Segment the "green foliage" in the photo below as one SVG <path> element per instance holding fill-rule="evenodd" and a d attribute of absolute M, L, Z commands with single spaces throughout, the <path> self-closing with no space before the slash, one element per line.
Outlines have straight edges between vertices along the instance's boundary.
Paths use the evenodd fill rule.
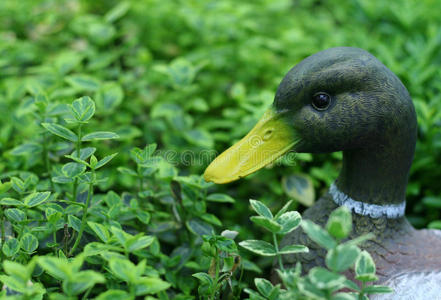
<path fill-rule="evenodd" d="M 307 275 L 302 276 L 300 262 L 295 268 L 286 270 L 279 258 L 279 266 L 278 275 L 285 288 L 281 288 L 280 284 L 274 285 L 266 279 L 258 278 L 254 280 L 257 291 L 248 288 L 244 290 L 250 295 L 249 299 L 345 299 L 365 299 L 368 294 L 389 293 L 393 290 L 386 286 L 365 284 L 377 280 L 375 264 L 368 252 L 362 251 L 356 244 L 373 237 L 368 234 L 339 244 L 339 240 L 347 238 L 352 230 L 352 223 L 351 214 L 347 208 L 341 207 L 333 211 L 327 223 L 326 230 L 308 220 L 301 220 L 301 226 L 309 238 L 327 250 L 326 263 L 327 268 L 317 267 L 310 269 Z M 261 256 L 274 256 L 283 254 L 307 252 L 308 248 L 301 245 L 286 246 L 279 251 L 277 241 L 274 234 L 273 245 L 262 240 L 251 240 L 240 242 L 239 245 Z M 253 209 L 260 214 L 264 214 L 267 218 L 272 218 L 272 212 L 262 203 L 255 200 L 250 200 Z M 355 279 L 361 282 L 357 284 L 341 274 L 350 268 L 355 269 Z M 343 289 L 350 289 L 347 293 L 337 292 Z M 296 224 L 295 228 L 300 225 L 300 215 Z M 283 215 L 297 212 L 284 212 Z M 290 247 L 292 251 L 283 250 Z M 269 225 L 266 229 L 273 230 Z M 286 210 L 289 203 L 282 210 Z M 339 239 L 334 240 L 333 236 Z M 280 210 L 276 217 L 280 215 Z"/>
<path fill-rule="evenodd" d="M 440 201 L 440 156 L 441 87 L 439 79 L 441 45 L 437 4 L 430 1 L 385 2 L 380 0 L 335 1 L 285 0 L 235 1 L 164 1 L 6 0 L 0 2 L 0 108 L 3 114 L 0 120 L 0 264 L 1 298 L 22 299 L 70 299 L 74 298 L 119 299 L 194 299 L 198 297 L 228 297 L 241 299 L 244 289 L 256 286 L 255 297 L 274 299 L 284 294 L 283 289 L 268 282 L 272 258 L 306 250 L 301 244 L 278 249 L 277 240 L 300 225 L 317 244 L 327 246 L 327 272 L 319 268 L 302 281 L 299 270 L 285 270 L 279 274 L 291 294 L 301 285 L 311 295 L 340 285 L 339 270 L 355 267 L 358 282 L 370 283 L 376 278 L 369 257 L 355 245 L 364 239 L 342 243 L 348 232 L 350 221 L 343 211 L 334 212 L 325 229 L 301 219 L 299 214 L 288 210 L 289 205 L 301 213 L 334 180 L 341 163 L 341 154 L 289 154 L 269 170 L 264 170 L 236 184 L 216 187 L 203 181 L 199 175 L 219 151 L 224 150 L 248 131 L 271 102 L 278 83 L 289 68 L 310 54 L 334 46 L 357 46 L 372 52 L 403 80 L 413 97 L 419 121 L 419 139 L 407 194 L 409 220 L 418 227 L 441 228 Z M 247 199 L 255 197 L 266 201 L 251 203 L 257 214 L 251 220 L 262 232 L 249 225 Z M 256 259 L 248 249 L 271 256 Z M 364 291 L 383 291 L 381 287 L 366 285 Z M 334 299 L 349 299 L 346 294 L 333 293 Z M 235 248 L 234 239 L 239 237 L 243 247 Z M 259 272 L 267 279 L 254 279 Z M 283 206 L 290 197 L 296 201 Z"/>

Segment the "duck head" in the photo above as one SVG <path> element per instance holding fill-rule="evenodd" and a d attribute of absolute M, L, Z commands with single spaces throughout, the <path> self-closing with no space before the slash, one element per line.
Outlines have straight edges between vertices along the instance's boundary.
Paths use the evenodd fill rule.
<path fill-rule="evenodd" d="M 403 201 L 407 182 L 408 173 L 414 153 L 416 138 L 416 117 L 411 99 L 405 87 L 393 73 L 371 54 L 361 49 L 346 47 L 326 49 L 306 58 L 288 72 L 278 87 L 273 104 L 265 113 L 252 130 L 240 141 L 221 154 L 209 165 L 204 174 L 206 180 L 221 184 L 231 182 L 254 172 L 275 160 L 288 151 L 319 153 L 343 151 L 343 166 L 339 177 L 336 182 L 340 189 L 356 199 L 374 203 L 393 203 Z"/>

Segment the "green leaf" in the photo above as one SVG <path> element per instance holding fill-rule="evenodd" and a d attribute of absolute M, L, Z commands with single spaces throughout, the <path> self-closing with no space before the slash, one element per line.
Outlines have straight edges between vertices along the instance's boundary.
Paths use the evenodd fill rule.
<path fill-rule="evenodd" d="M 94 232 L 103 242 L 107 243 L 110 237 L 109 231 L 107 229 L 104 225 L 90 221 L 86 222 L 89 226 Z"/>
<path fill-rule="evenodd" d="M 224 252 L 229 253 L 236 252 L 237 250 L 236 244 L 235 243 L 232 239 L 222 236 L 216 236 L 215 246 L 220 250 Z"/>
<path fill-rule="evenodd" d="M 213 280 L 209 274 L 201 272 L 197 273 L 192 274 L 192 276 L 200 280 L 202 284 L 205 284 L 211 287 L 213 283 Z"/>
<path fill-rule="evenodd" d="M 91 147 L 87 147 L 80 149 L 80 154 L 79 159 L 80 161 L 84 161 L 88 158 L 93 154 L 95 153 L 96 149 L 97 148 Z M 70 155 L 71 159 L 72 158 L 78 159 L 77 150 L 74 150 Z"/>
<path fill-rule="evenodd" d="M 85 166 L 89 166 L 90 168 L 90 164 L 85 161 L 80 159 L 75 156 L 69 155 L 65 155 L 65 157 L 69 158 L 80 164 L 84 165 Z"/>
<path fill-rule="evenodd" d="M 16 255 L 20 249 L 20 245 L 19 241 L 15 238 L 10 238 L 3 244 L 2 249 L 3 253 L 8 257 L 12 257 Z"/>
<path fill-rule="evenodd" d="M 38 240 L 33 234 L 29 233 L 27 233 L 23 235 L 20 241 L 21 247 L 23 250 L 29 254 L 30 254 L 35 251 L 38 247 L 39 243 L 38 244 Z"/>
<path fill-rule="evenodd" d="M 308 280 L 305 278 L 300 278 L 297 284 L 299 289 L 303 295 L 308 296 L 306 299 L 318 299 L 322 300 L 327 299 L 327 295 L 326 292 L 321 290 Z"/>
<path fill-rule="evenodd" d="M 364 282 L 370 282 L 377 281 L 379 277 L 374 274 L 365 274 L 361 275 L 355 276 L 355 279 Z"/>
<path fill-rule="evenodd" d="M 248 288 L 245 288 L 244 291 L 245 292 L 250 295 L 249 299 L 252 300 L 267 300 L 267 298 L 261 297 L 259 293 L 255 291 Z"/>
<path fill-rule="evenodd" d="M 82 174 L 86 169 L 86 165 L 85 165 L 81 163 L 74 162 L 70 162 L 62 166 L 62 172 L 64 175 L 65 176 L 69 178 L 74 178 Z"/>
<path fill-rule="evenodd" d="M 23 202 L 20 201 L 16 199 L 10 198 L 4 198 L 0 200 L 0 205 L 11 206 L 22 206 L 24 205 Z"/>
<path fill-rule="evenodd" d="M 48 207 L 45 209 L 45 213 L 46 219 L 47 219 L 49 223 L 51 223 L 55 224 L 62 216 L 62 212 L 59 211 L 50 207 Z"/>
<path fill-rule="evenodd" d="M 78 138 L 76 134 L 67 128 L 63 126 L 53 123 L 42 123 L 41 125 L 53 134 L 73 142 L 77 142 Z"/>
<path fill-rule="evenodd" d="M 144 149 L 142 149 L 135 147 L 131 149 L 130 154 L 131 158 L 137 163 L 135 164 L 146 166 L 144 167 L 149 167 L 158 162 L 154 162 L 157 161 L 159 157 L 157 157 L 153 156 L 154 153 L 157 147 L 157 143 L 151 143 L 153 144 L 146 145 Z"/>
<path fill-rule="evenodd" d="M 348 289 L 349 289 L 359 292 L 361 291 L 359 286 L 354 282 L 351 280 L 347 279 L 344 283 L 344 287 Z"/>
<path fill-rule="evenodd" d="M 441 220 L 436 220 L 431 222 L 426 226 L 430 229 L 436 229 L 440 230 L 441 228 Z"/>
<path fill-rule="evenodd" d="M 327 223 L 326 227 L 329 233 L 334 237 L 338 239 L 343 239 L 349 236 L 349 235 L 352 230 L 352 219 L 351 212 L 345 206 L 341 206 L 335 210 L 331 213 Z"/>
<path fill-rule="evenodd" d="M 117 171 L 123 174 L 129 175 L 132 176 L 138 176 L 138 175 L 135 171 L 125 167 L 117 167 Z"/>
<path fill-rule="evenodd" d="M 81 224 L 81 220 L 73 215 L 68 215 L 68 223 L 69 227 L 73 228 L 75 231 L 79 232 L 80 230 Z"/>
<path fill-rule="evenodd" d="M 134 299 L 128 293 L 122 290 L 116 290 L 110 289 L 112 290 L 107 290 L 106 292 L 102 293 L 95 298 L 95 300 L 129 300 Z"/>
<path fill-rule="evenodd" d="M 121 246 L 125 247 L 127 240 L 129 240 L 131 236 L 122 230 L 112 225 L 110 229 L 112 233 L 121 245 Z"/>
<path fill-rule="evenodd" d="M 26 215 L 22 210 L 15 208 L 9 208 L 11 209 L 6 209 L 4 212 L 5 216 L 11 221 L 17 222 L 18 223 L 26 219 Z"/>
<path fill-rule="evenodd" d="M 98 283 L 104 283 L 105 280 L 104 276 L 94 271 L 89 270 L 83 271 L 77 273 L 73 276 L 63 281 L 62 286 L 64 292 L 69 295 L 72 296 L 82 293 L 93 286 Z"/>
<path fill-rule="evenodd" d="M 370 240 L 375 238 L 375 235 L 372 233 L 368 233 L 355 238 L 346 242 L 345 243 L 345 244 L 352 245 L 359 245 L 364 243 L 365 241 Z"/>
<path fill-rule="evenodd" d="M 366 294 L 373 294 L 386 293 L 390 293 L 394 291 L 393 289 L 387 286 L 377 285 L 370 285 L 363 288 L 363 292 Z"/>
<path fill-rule="evenodd" d="M 441 208 L 441 197 L 431 196 L 427 196 L 422 199 L 422 202 L 425 206 L 433 208 Z"/>
<path fill-rule="evenodd" d="M 24 205 L 30 208 L 31 207 L 37 206 L 45 202 L 49 199 L 51 193 L 49 192 L 37 192 L 27 196 L 24 200 Z"/>
<path fill-rule="evenodd" d="M 213 227 L 209 224 L 199 219 L 195 218 L 192 219 L 186 222 L 187 227 L 193 234 L 202 236 L 203 235 L 210 235 L 214 233 Z"/>
<path fill-rule="evenodd" d="M 250 203 L 254 211 L 261 216 L 266 218 L 269 219 L 273 219 L 273 216 L 271 212 L 267 206 L 261 202 L 257 200 L 250 199 Z"/>
<path fill-rule="evenodd" d="M 216 193 L 212 193 L 214 194 L 211 194 L 206 197 L 206 201 L 215 202 L 230 203 L 234 203 L 235 201 L 233 198 L 226 194 Z"/>
<path fill-rule="evenodd" d="M 98 19 L 95 19 L 95 22 L 92 22 L 88 24 L 87 33 L 90 41 L 94 43 L 102 46 L 107 44 L 115 37 L 116 31 L 115 27 L 111 24 L 102 21 L 98 21 Z"/>
<path fill-rule="evenodd" d="M 66 183 L 71 183 L 75 180 L 69 177 L 63 176 L 55 176 L 54 178 L 53 176 L 51 180 L 55 183 L 65 184 Z"/>
<path fill-rule="evenodd" d="M 371 256 L 368 252 L 364 250 L 360 254 L 357 259 L 355 263 L 355 267 L 356 279 L 364 282 L 367 281 L 373 281 L 370 279 L 375 279 L 375 275 L 376 269 L 375 264 Z M 374 275 L 372 276 L 365 276 L 367 275 Z"/>
<path fill-rule="evenodd" d="M 253 216 L 249 218 L 251 219 L 250 220 L 256 224 L 266 229 L 271 232 L 276 233 L 278 233 L 281 229 L 282 231 L 282 225 L 276 222 L 271 219 L 266 218 L 262 216 Z"/>
<path fill-rule="evenodd" d="M 211 134 L 205 130 L 201 129 L 190 129 L 192 130 L 187 130 L 183 132 L 183 137 L 190 143 L 194 145 L 210 149 L 213 148 L 214 142 L 213 138 Z"/>
<path fill-rule="evenodd" d="M 205 213 L 205 214 L 200 215 L 200 218 L 205 221 L 211 224 L 218 226 L 222 226 L 222 222 L 214 215 L 213 214 L 209 214 Z"/>
<path fill-rule="evenodd" d="M 282 178 L 282 186 L 286 194 L 294 199 L 300 203 L 308 207 L 314 204 L 315 198 L 315 190 L 312 181 L 309 176 L 302 174 L 298 174 L 294 175 L 286 176 Z"/>
<path fill-rule="evenodd" d="M 153 277 L 142 277 L 137 280 L 137 283 L 135 287 L 135 292 L 137 296 L 149 294 L 154 294 L 158 293 L 167 289 L 171 286 L 170 283 L 167 282 L 159 278 Z"/>
<path fill-rule="evenodd" d="M 111 132 L 100 131 L 96 131 L 98 132 L 94 132 L 87 134 L 86 135 L 82 137 L 81 141 L 88 141 L 99 140 L 116 139 L 120 137 L 115 133 Z"/>
<path fill-rule="evenodd" d="M 98 89 L 99 87 L 99 82 L 97 79 L 87 75 L 77 74 L 78 75 L 73 75 L 65 77 L 66 82 L 72 86 L 80 91 L 94 91 Z"/>
<path fill-rule="evenodd" d="M 284 247 L 277 253 L 282 254 L 286 254 L 303 253 L 308 253 L 309 251 L 309 250 L 306 246 L 300 245 L 289 245 Z"/>
<path fill-rule="evenodd" d="M 31 266 L 29 267 L 16 262 L 5 260 L 3 263 L 3 267 L 5 271 L 8 275 L 12 275 L 21 279 L 25 281 L 25 282 L 29 280 L 32 275 L 32 271 L 34 267 L 30 264 Z"/>
<path fill-rule="evenodd" d="M 326 265 L 333 271 L 338 272 L 342 272 L 348 269 L 353 266 L 357 258 L 360 253 L 360 249 L 356 246 L 352 245 L 342 244 L 343 245 L 338 245 L 335 249 L 331 249 L 326 256 Z"/>
<path fill-rule="evenodd" d="M 25 192 L 26 190 L 25 184 L 24 183 L 20 178 L 16 177 L 12 177 L 11 180 L 12 188 L 17 192 L 21 194 Z"/>
<path fill-rule="evenodd" d="M 88 96 L 84 96 L 82 97 L 77 99 L 72 102 L 71 109 L 73 114 L 76 120 L 80 122 L 86 122 L 91 119 L 95 112 L 95 104 L 93 100 L 89 97 Z"/>
<path fill-rule="evenodd" d="M 250 251 L 260 255 L 263 256 L 275 256 L 277 253 L 273 245 L 267 242 L 259 240 L 247 240 L 239 243 L 240 246 Z"/>
<path fill-rule="evenodd" d="M 276 222 L 282 226 L 282 230 L 277 233 L 283 235 L 284 235 L 296 229 L 300 224 L 302 219 L 300 214 L 298 212 L 294 211 L 290 211 L 282 214 L 276 218 Z"/>
<path fill-rule="evenodd" d="M 136 236 L 127 241 L 126 245 L 127 249 L 131 252 L 139 250 L 147 247 L 151 245 L 155 239 L 153 236 Z"/>
<path fill-rule="evenodd" d="M 56 68 L 60 74 L 66 74 L 76 68 L 81 62 L 83 58 L 83 54 L 82 53 L 78 53 L 78 51 L 72 50 L 64 50 L 56 56 L 54 63 Z"/>
<path fill-rule="evenodd" d="M 320 267 L 315 267 L 310 270 L 308 276 L 310 280 L 317 288 L 322 289 L 337 289 L 341 288 L 343 283 L 345 282 L 346 278 L 345 276 L 332 272 Z"/>
<path fill-rule="evenodd" d="M 197 69 L 193 66 L 191 62 L 183 58 L 179 57 L 171 62 L 169 68 L 168 66 L 167 72 L 172 82 L 172 85 L 177 89 L 182 88 L 191 84 L 196 76 Z"/>
<path fill-rule="evenodd" d="M 346 293 L 336 293 L 338 294 L 334 294 L 331 298 L 331 300 L 358 300 L 358 297 L 355 295 L 350 294 Z"/>
<path fill-rule="evenodd" d="M 130 8 L 130 3 L 127 1 L 123 1 L 119 3 L 104 15 L 104 19 L 107 20 L 105 21 L 111 23 L 116 21 L 122 17 L 127 13 Z"/>
<path fill-rule="evenodd" d="M 130 283 L 134 283 L 136 274 L 135 268 L 136 268 L 134 264 L 127 259 L 113 258 L 109 260 L 109 265 L 110 269 L 115 276 L 120 279 L 126 282 Z"/>
<path fill-rule="evenodd" d="M 29 142 L 31 143 L 25 143 L 16 147 L 11 150 L 10 154 L 15 156 L 26 155 L 30 155 L 34 154 L 41 153 L 42 149 L 42 147 L 40 144 Z"/>
<path fill-rule="evenodd" d="M 39 256 L 37 261 L 40 266 L 48 273 L 55 278 L 60 280 L 67 279 L 70 275 L 71 271 L 69 270 L 71 269 L 67 262 L 67 260 L 61 258 L 50 256 L 41 256 L 40 258 Z"/>
<path fill-rule="evenodd" d="M 124 96 L 123 90 L 119 84 L 113 82 L 109 82 L 104 84 L 100 89 L 97 94 L 97 104 L 100 109 L 100 112 L 107 114 L 111 113 L 122 103 Z"/>
<path fill-rule="evenodd" d="M 293 200 L 291 200 L 287 202 L 277 213 L 274 217 L 274 219 L 277 219 L 288 210 L 289 206 L 293 203 Z"/>
<path fill-rule="evenodd" d="M 11 182 L 7 182 L 3 183 L 0 181 L 0 195 L 7 192 L 12 186 L 12 183 Z"/>
<path fill-rule="evenodd" d="M 304 220 L 300 223 L 303 229 L 310 239 L 312 240 L 324 248 L 328 250 L 332 249 L 333 248 L 337 245 L 335 240 L 329 235 L 327 231 L 323 229 L 318 225 L 309 220 Z"/>
<path fill-rule="evenodd" d="M 136 209 L 135 214 L 138 220 L 145 224 L 149 224 L 151 218 L 151 214 L 149 212 L 141 210 L 137 210 Z"/>
<path fill-rule="evenodd" d="M 0 281 L 4 283 L 5 286 L 2 288 L 6 289 L 6 287 L 12 290 L 17 292 L 24 293 L 26 290 L 26 282 L 14 276 L 12 276 L 0 275 Z M 3 297 L 1 298 L 6 299 L 8 298 L 3 298 Z"/>
<path fill-rule="evenodd" d="M 254 282 L 258 290 L 263 296 L 268 297 L 271 293 L 274 288 L 274 287 L 271 282 L 263 278 L 256 278 L 255 277 Z"/>
<path fill-rule="evenodd" d="M 97 163 L 94 168 L 95 168 L 95 170 L 100 168 L 102 167 L 113 159 L 118 153 L 116 153 L 106 156 L 97 162 Z"/>
<path fill-rule="evenodd" d="M 82 174 L 78 177 L 78 178 L 80 182 L 90 184 L 95 184 L 96 182 L 96 174 L 95 174 L 91 172 L 86 172 Z"/>

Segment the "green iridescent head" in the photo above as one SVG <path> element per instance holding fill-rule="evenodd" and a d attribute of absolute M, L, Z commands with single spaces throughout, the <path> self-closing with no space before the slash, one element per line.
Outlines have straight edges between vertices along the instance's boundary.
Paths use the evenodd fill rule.
<path fill-rule="evenodd" d="M 300 152 L 317 152 L 352 151 L 358 149 L 370 149 L 374 151 L 389 147 L 396 147 L 397 154 L 410 162 L 404 168 L 409 168 L 413 156 L 416 138 L 416 118 L 413 104 L 405 87 L 393 73 L 372 55 L 362 49 L 346 47 L 326 49 L 308 57 L 291 69 L 283 79 L 277 90 L 274 103 L 247 136 L 220 155 L 207 169 L 204 175 L 207 180 L 219 183 L 224 183 L 232 181 L 256 171 L 276 159 L 290 149 Z"/>

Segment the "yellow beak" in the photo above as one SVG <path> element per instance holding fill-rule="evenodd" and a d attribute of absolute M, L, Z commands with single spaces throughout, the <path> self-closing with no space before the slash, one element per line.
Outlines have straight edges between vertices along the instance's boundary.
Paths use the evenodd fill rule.
<path fill-rule="evenodd" d="M 292 148 L 297 143 L 299 139 L 295 137 L 294 130 L 286 122 L 282 117 L 284 113 L 277 113 L 270 107 L 264 114 L 252 130 L 241 140 L 218 156 L 206 169 L 204 175 L 204 179 L 219 184 L 228 183 L 246 176 L 262 168 L 268 164 L 274 161 Z"/>

